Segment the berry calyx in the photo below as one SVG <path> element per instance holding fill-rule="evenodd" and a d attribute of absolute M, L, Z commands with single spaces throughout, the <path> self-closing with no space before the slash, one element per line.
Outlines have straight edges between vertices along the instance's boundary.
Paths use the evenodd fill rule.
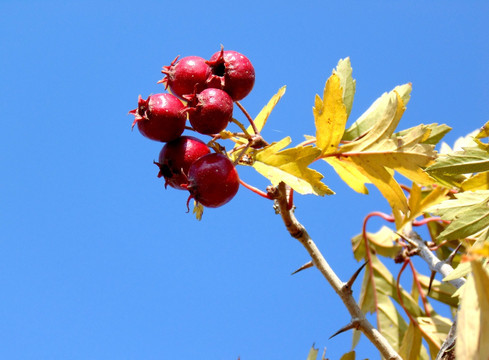
<path fill-rule="evenodd" d="M 233 164 L 226 156 L 218 153 L 211 153 L 201 157 L 192 164 L 188 173 L 188 183 L 187 188 L 190 193 L 189 201 L 192 197 L 198 202 L 207 207 L 215 208 L 223 205 L 230 201 L 236 194 L 239 188 L 239 178 L 238 173 Z"/>
<path fill-rule="evenodd" d="M 188 56 L 178 60 L 178 56 L 169 66 L 164 66 L 161 72 L 166 75 L 163 79 L 157 83 L 164 83 L 166 89 L 169 87 L 172 93 L 182 98 L 183 98 L 183 95 L 195 93 L 194 91 L 199 92 L 206 88 L 206 82 L 211 73 L 211 70 L 205 59 L 197 56 Z"/>
<path fill-rule="evenodd" d="M 182 136 L 165 144 L 160 152 L 158 162 L 154 164 L 159 166 L 160 170 L 157 177 L 164 177 L 165 181 L 165 188 L 169 185 L 174 188 L 183 190 L 188 189 L 186 185 L 188 182 L 187 176 L 190 166 L 201 157 L 210 153 L 209 147 L 202 140 L 189 136 Z"/>
<path fill-rule="evenodd" d="M 185 95 L 185 97 L 188 101 L 187 107 L 186 109 L 190 123 L 195 131 L 200 133 L 209 135 L 216 134 L 225 129 L 232 118 L 233 112 L 233 99 L 223 90 L 212 88 L 203 90 L 200 94 Z"/>
<path fill-rule="evenodd" d="M 178 138 L 184 131 L 186 120 L 186 115 L 183 103 L 175 96 L 171 94 L 164 93 L 160 94 L 150 95 L 145 101 L 140 95 L 138 99 L 138 108 L 130 111 L 129 113 L 134 115 L 135 119 L 131 127 L 133 127 L 137 124 L 139 130 L 143 136 L 156 141 L 167 142 Z"/>
<path fill-rule="evenodd" d="M 232 97 L 234 101 L 239 101 L 248 95 L 254 86 L 255 78 L 255 71 L 249 59 L 241 53 L 234 51 L 225 51 L 222 47 L 221 50 L 213 55 L 207 63 L 211 69 L 211 74 L 207 80 L 207 88 L 218 88 L 224 90 Z"/>

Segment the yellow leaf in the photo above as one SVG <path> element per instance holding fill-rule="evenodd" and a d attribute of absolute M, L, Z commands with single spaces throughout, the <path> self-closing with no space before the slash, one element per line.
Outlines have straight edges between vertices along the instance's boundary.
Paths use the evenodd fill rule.
<path fill-rule="evenodd" d="M 440 349 L 443 342 L 446 338 L 452 324 L 450 320 L 444 317 L 433 313 L 431 317 L 416 317 L 416 321 L 418 322 L 423 337 L 427 342 L 429 346 L 430 352 L 433 358 L 435 358 Z"/>
<path fill-rule="evenodd" d="M 407 199 L 402 189 L 393 176 L 385 167 L 380 164 L 373 162 L 369 162 L 369 160 L 364 161 L 359 157 L 351 157 L 352 161 L 364 170 L 367 176 L 387 200 L 392 209 L 396 224 L 396 228 L 400 228 L 403 218 L 408 213 L 408 204 Z"/>
<path fill-rule="evenodd" d="M 316 146 L 322 150 L 321 155 L 335 152 L 340 142 L 344 132 L 347 119 L 347 115 L 346 108 L 343 102 L 343 91 L 340 85 L 340 78 L 334 73 L 327 81 L 324 89 L 323 100 L 316 94 L 315 104 L 313 112 L 315 118 L 316 132 Z"/>
<path fill-rule="evenodd" d="M 399 351 L 399 355 L 401 356 L 403 360 L 418 360 L 420 355 L 422 340 L 421 332 L 418 327 L 413 324 L 411 321 L 407 330 L 404 335 Z"/>
<path fill-rule="evenodd" d="M 321 180 L 323 177 L 320 173 L 308 167 L 320 154 L 320 150 L 315 147 L 309 146 L 300 146 L 280 151 L 282 149 L 290 143 L 290 138 L 285 138 L 278 143 L 274 143 L 256 152 L 255 159 L 253 166 L 258 172 L 270 180 L 274 186 L 278 185 L 282 181 L 288 185 L 297 192 L 303 194 L 312 194 L 321 196 L 334 194 Z"/>
<path fill-rule="evenodd" d="M 193 215 L 194 213 L 195 215 L 197 220 L 201 220 L 203 215 L 204 209 L 203 205 L 196 201 L 194 201 Z"/>
<path fill-rule="evenodd" d="M 346 158 L 326 157 L 328 158 L 322 158 L 331 165 L 344 182 L 357 192 L 364 194 L 368 194 L 368 190 L 365 185 L 365 183 L 371 183 L 368 177 L 363 174 L 358 168 L 350 159 Z"/>
<path fill-rule="evenodd" d="M 413 183 L 411 189 L 408 206 L 409 206 L 409 215 L 404 219 L 403 224 L 405 224 L 411 221 L 417 217 L 423 214 L 430 206 L 434 206 L 447 199 L 447 196 L 449 189 L 439 186 L 433 188 L 427 194 L 423 196 L 421 189 L 416 183 Z"/>
<path fill-rule="evenodd" d="M 477 353 L 480 337 L 480 321 L 481 315 L 475 283 L 473 275 L 470 274 L 464 287 L 464 292 L 462 297 L 460 309 L 457 316 L 457 330 L 456 353 L 456 359 L 478 359 Z"/>
<path fill-rule="evenodd" d="M 355 360 L 356 356 L 356 355 L 355 351 L 351 351 L 341 356 L 340 360 Z"/>
<path fill-rule="evenodd" d="M 463 191 L 489 190 L 489 172 L 485 171 L 487 172 L 481 172 L 474 175 L 468 178 L 462 182 L 461 187 Z"/>
<path fill-rule="evenodd" d="M 472 261 L 474 280 L 480 312 L 479 322 L 480 322 L 479 344 L 477 352 L 478 359 L 489 359 L 489 283 L 489 275 L 478 261 Z"/>
<path fill-rule="evenodd" d="M 269 116 L 274 108 L 285 93 L 286 89 L 286 86 L 282 86 L 279 90 L 269 101 L 265 107 L 259 113 L 254 120 L 256 126 L 260 132 L 263 128 Z M 253 131 L 251 126 L 247 128 L 248 133 L 252 133 Z"/>

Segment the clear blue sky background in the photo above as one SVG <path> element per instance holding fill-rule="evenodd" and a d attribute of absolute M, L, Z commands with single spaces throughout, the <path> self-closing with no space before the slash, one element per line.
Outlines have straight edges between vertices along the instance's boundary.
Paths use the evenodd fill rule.
<path fill-rule="evenodd" d="M 413 1 L 408 3 L 389 1 L 307 1 L 303 2 L 255 1 L 9 1 L 0 2 L 0 103 L 3 116 L 0 144 L 1 177 L 0 184 L 0 359 L 207 359 L 222 360 L 305 359 L 313 341 L 333 360 L 349 350 L 351 339 L 349 332 L 328 341 L 328 337 L 350 320 L 339 299 L 314 269 L 290 277 L 292 271 L 309 260 L 306 253 L 287 233 L 269 202 L 243 188 L 229 205 L 207 211 L 201 223 L 185 210 L 186 192 L 164 189 L 153 162 L 162 146 L 129 129 L 133 118 L 126 113 L 137 105 L 137 97 L 162 92 L 160 69 L 177 55 L 210 57 L 221 45 L 246 54 L 254 64 L 257 76 L 254 91 L 241 103 L 254 115 L 282 85 L 288 85 L 287 92 L 270 119 L 264 135 L 270 142 L 291 135 L 296 144 L 313 131 L 312 102 L 339 59 L 350 55 L 358 85 L 351 118 L 359 117 L 378 96 L 399 84 L 413 82 L 412 98 L 401 124 L 402 129 L 421 123 L 446 123 L 455 129 L 445 138 L 449 143 L 489 121 L 488 103 L 489 95 L 489 4 L 485 1 Z M 386 202 L 374 188 L 369 196 L 358 195 L 344 185 L 326 165 L 318 164 L 326 182 L 338 195 L 325 198 L 297 197 L 297 214 L 339 275 L 346 280 L 358 266 L 351 254 L 350 238 L 360 232 L 363 217 L 371 210 L 389 211 Z M 242 178 L 264 189 L 268 183 L 249 169 L 240 169 Z M 379 358 L 374 348 L 363 340 L 357 349 L 362 357 Z M 373 221 L 371 231 L 383 224 Z"/>

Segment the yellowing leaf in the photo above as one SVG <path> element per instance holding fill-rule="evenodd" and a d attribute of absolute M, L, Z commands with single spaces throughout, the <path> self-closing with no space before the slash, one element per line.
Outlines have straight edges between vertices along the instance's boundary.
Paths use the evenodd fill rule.
<path fill-rule="evenodd" d="M 314 348 L 314 346 L 313 345 L 311 349 L 306 360 L 317 360 L 318 351 L 320 350 Z"/>
<path fill-rule="evenodd" d="M 340 78 L 334 73 L 327 81 L 324 89 L 323 100 L 316 94 L 315 104 L 313 111 L 316 128 L 316 146 L 321 150 L 321 156 L 336 151 L 344 132 L 347 118 L 347 113 L 346 108 L 343 102 L 343 91 L 340 85 Z"/>
<path fill-rule="evenodd" d="M 352 108 L 354 96 L 356 88 L 356 81 L 352 77 L 352 70 L 350 58 L 348 57 L 339 61 L 336 68 L 333 73 L 337 75 L 340 79 L 340 85 L 343 91 L 342 95 L 346 110 L 347 114 L 347 118 L 349 116 Z"/>
<path fill-rule="evenodd" d="M 320 173 L 308 167 L 320 154 L 320 150 L 311 146 L 300 146 L 280 151 L 291 142 L 290 138 L 286 138 L 277 143 L 272 144 L 256 152 L 253 168 L 267 178 L 276 186 L 282 181 L 288 185 L 297 192 L 303 194 L 312 194 L 321 196 L 334 194 L 321 180 L 323 177 Z"/>
<path fill-rule="evenodd" d="M 371 183 L 368 177 L 363 174 L 360 170 L 350 159 L 346 158 L 327 157 L 322 159 L 330 164 L 345 183 L 357 192 L 364 194 L 368 194 L 368 190 L 365 185 L 365 183 Z"/>
<path fill-rule="evenodd" d="M 367 111 L 358 118 L 356 122 L 345 131 L 343 138 L 343 140 L 353 140 L 369 132 L 380 120 L 385 118 L 387 114 L 391 111 L 392 105 L 392 94 L 397 93 L 402 101 L 404 106 L 407 105 L 410 98 L 410 93 L 412 89 L 411 84 L 406 84 L 401 86 L 398 86 L 389 93 L 385 93 L 372 104 Z"/>
<path fill-rule="evenodd" d="M 261 131 L 266 123 L 269 116 L 274 108 L 285 93 L 286 89 L 286 86 L 282 86 L 279 90 L 269 101 L 265 107 L 259 113 L 254 120 L 255 124 L 259 131 Z M 252 133 L 253 130 L 251 126 L 247 128 L 248 133 Z"/>

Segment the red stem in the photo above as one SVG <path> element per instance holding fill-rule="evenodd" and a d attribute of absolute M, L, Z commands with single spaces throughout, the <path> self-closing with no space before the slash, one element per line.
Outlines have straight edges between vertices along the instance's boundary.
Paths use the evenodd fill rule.
<path fill-rule="evenodd" d="M 421 220 L 414 220 L 412 223 L 413 226 L 422 226 L 427 224 L 431 222 L 442 222 L 446 224 L 448 224 L 451 222 L 447 220 L 443 220 L 439 217 L 429 217 Z"/>
<path fill-rule="evenodd" d="M 367 266 L 369 270 L 369 276 L 372 287 L 374 299 L 375 309 L 376 307 L 377 326 L 380 332 L 380 324 L 379 313 L 377 292 L 376 290 L 372 260 L 370 252 L 369 242 L 366 229 L 367 223 L 370 218 L 374 216 L 378 216 L 389 222 L 395 222 L 394 217 L 381 212 L 372 212 L 367 215 L 364 220 L 362 230 L 362 235 L 364 240 L 366 252 L 367 262 Z"/>
<path fill-rule="evenodd" d="M 421 297 L 423 304 L 424 309 L 427 316 L 431 317 L 430 311 L 429 310 L 427 301 L 425 293 L 424 293 L 416 271 L 412 262 L 410 258 L 408 258 L 408 260 L 413 276 L 413 278 L 415 282 Z"/>
<path fill-rule="evenodd" d="M 234 103 L 238 106 L 245 116 L 249 121 L 252 127 L 255 134 L 258 135 L 259 133 L 259 131 L 253 119 L 243 106 L 241 104 L 238 100 Z"/>
<path fill-rule="evenodd" d="M 244 187 L 261 196 L 267 199 L 272 200 L 272 199 L 268 194 L 257 188 L 248 184 L 242 180 L 240 178 L 240 184 L 244 186 Z"/>

